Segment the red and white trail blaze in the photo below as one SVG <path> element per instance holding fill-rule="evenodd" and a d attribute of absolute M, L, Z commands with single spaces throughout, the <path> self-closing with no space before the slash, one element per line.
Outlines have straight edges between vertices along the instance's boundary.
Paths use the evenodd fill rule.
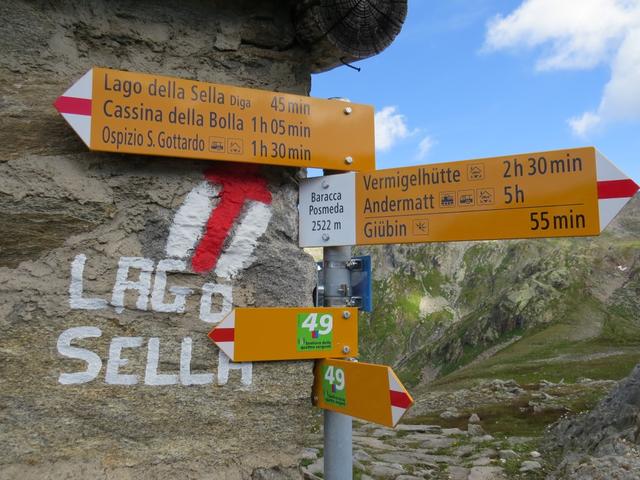
<path fill-rule="evenodd" d="M 392 423 L 395 426 L 406 411 L 414 402 L 410 395 L 406 391 L 404 387 L 400 383 L 393 371 L 389 367 L 388 371 L 389 387 L 391 409 Z"/>
<path fill-rule="evenodd" d="M 61 96 L 56 99 L 54 106 L 63 117 L 72 127 L 85 143 L 90 148 L 91 138 L 92 92 L 93 86 L 93 69 L 91 69 L 75 83 Z"/>
<path fill-rule="evenodd" d="M 272 198 L 264 178 L 258 175 L 255 168 L 250 167 L 229 169 L 220 167 L 210 169 L 205 172 L 205 180 L 190 192 L 176 214 L 170 229 L 165 249 L 167 257 L 184 259 L 190 257 L 192 270 L 201 274 L 215 269 L 216 276 L 228 279 L 233 277 L 250 263 L 258 240 L 265 232 L 271 217 L 271 204 Z M 244 211 L 243 219 L 230 234 Z"/>
<path fill-rule="evenodd" d="M 596 149 L 598 198 L 600 219 L 600 230 L 602 231 L 631 198 L 635 195 L 639 188 L 637 184 L 623 173 L 611 162 L 602 155 Z"/>

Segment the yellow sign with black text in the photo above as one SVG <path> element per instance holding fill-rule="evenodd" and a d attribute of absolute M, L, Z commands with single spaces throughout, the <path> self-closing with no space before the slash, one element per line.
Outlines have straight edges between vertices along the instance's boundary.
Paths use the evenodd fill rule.
<path fill-rule="evenodd" d="M 595 148 L 587 147 L 381 170 L 370 172 L 348 173 L 304 180 L 300 190 L 300 247 L 318 246 L 382 244 L 582 236 L 598 235 L 638 190 L 638 185 L 621 172 Z"/>
<path fill-rule="evenodd" d="M 373 108 L 369 106 L 282 93 L 95 67 L 86 74 L 53 104 L 92 150 L 114 152 L 302 167 L 313 167 L 346 171 L 355 170 L 366 171 L 375 169 Z"/>

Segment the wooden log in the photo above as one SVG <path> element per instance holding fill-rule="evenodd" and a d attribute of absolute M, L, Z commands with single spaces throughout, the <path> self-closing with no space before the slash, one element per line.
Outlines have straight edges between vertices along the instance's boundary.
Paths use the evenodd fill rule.
<path fill-rule="evenodd" d="M 407 12 L 407 0 L 301 0 L 294 8 L 294 21 L 296 29 L 296 36 L 301 45 L 309 49 L 312 62 L 312 71 L 316 73 L 330 69 L 341 64 L 363 59 L 378 54 L 391 44 L 402 28 Z"/>

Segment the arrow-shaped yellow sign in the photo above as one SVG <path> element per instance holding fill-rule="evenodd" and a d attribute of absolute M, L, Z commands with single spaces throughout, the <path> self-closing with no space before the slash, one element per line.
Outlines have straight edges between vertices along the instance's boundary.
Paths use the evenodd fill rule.
<path fill-rule="evenodd" d="M 391 367 L 380 365 L 333 359 L 317 361 L 314 372 L 314 380 L 313 395 L 314 403 L 317 407 L 334 411 L 365 420 L 391 427 L 395 426 L 406 411 L 414 403 L 413 399 L 396 376 Z"/>
<path fill-rule="evenodd" d="M 217 326 L 209 333 L 209 338 L 234 361 L 257 361 L 311 359 L 358 356 L 358 308 L 300 307 L 293 308 L 236 308 Z"/>

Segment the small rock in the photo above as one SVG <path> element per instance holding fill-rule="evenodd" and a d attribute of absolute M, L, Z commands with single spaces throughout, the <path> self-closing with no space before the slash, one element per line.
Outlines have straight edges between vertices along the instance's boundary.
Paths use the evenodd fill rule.
<path fill-rule="evenodd" d="M 458 428 L 443 428 L 441 432 L 444 435 L 452 436 L 453 435 L 468 435 L 468 432 L 465 431 Z"/>
<path fill-rule="evenodd" d="M 541 457 L 541 453 L 535 450 L 530 452 L 530 456 L 533 458 L 537 458 Z"/>
<path fill-rule="evenodd" d="M 474 452 L 475 448 L 471 445 L 462 445 L 455 450 L 454 449 L 453 454 L 460 457 L 464 457 L 468 456 L 472 453 Z"/>
<path fill-rule="evenodd" d="M 441 436 L 443 437 L 437 437 L 423 441 L 420 446 L 423 449 L 429 451 L 433 451 L 451 447 L 455 442 L 455 440 L 447 437 Z"/>
<path fill-rule="evenodd" d="M 505 478 L 503 474 L 504 470 L 500 467 L 494 466 L 477 466 L 473 467 L 469 473 L 468 480 L 497 480 Z"/>
<path fill-rule="evenodd" d="M 477 437 L 474 437 L 470 440 L 474 443 L 478 443 L 489 442 L 494 440 L 494 437 L 488 434 Z"/>
<path fill-rule="evenodd" d="M 372 460 L 372 457 L 366 452 L 362 450 L 356 450 L 353 454 L 353 459 L 359 461 L 367 461 L 367 462 Z"/>
<path fill-rule="evenodd" d="M 510 459 L 518 457 L 518 454 L 513 450 L 507 449 L 509 450 L 500 450 L 499 453 L 499 457 L 502 459 Z"/>
<path fill-rule="evenodd" d="M 537 470 L 541 468 L 542 466 L 539 462 L 526 460 L 528 461 L 526 461 L 522 462 L 522 464 L 519 470 L 521 472 L 527 472 Z"/>
<path fill-rule="evenodd" d="M 442 427 L 435 425 L 418 425 L 400 424 L 395 427 L 395 430 L 399 431 L 403 431 L 421 433 L 440 433 Z"/>
<path fill-rule="evenodd" d="M 469 416 L 468 423 L 472 423 L 475 424 L 480 423 L 480 417 L 475 413 L 473 413 L 470 417 Z"/>
<path fill-rule="evenodd" d="M 508 437 L 506 440 L 509 445 L 512 446 L 519 445 L 527 443 L 530 443 L 533 439 L 530 437 Z"/>
<path fill-rule="evenodd" d="M 324 470 L 324 458 L 320 458 L 313 463 L 307 466 L 306 469 L 307 470 L 312 474 L 318 474 L 318 473 L 322 474 Z"/>
<path fill-rule="evenodd" d="M 382 450 L 397 450 L 397 448 L 392 446 L 385 443 L 379 439 L 371 437 L 367 437 L 352 435 L 353 442 L 359 445 L 364 447 Z"/>
<path fill-rule="evenodd" d="M 405 474 L 397 476 L 395 480 L 423 480 L 423 478 L 422 477 L 418 477 L 411 475 L 403 475 Z"/>
<path fill-rule="evenodd" d="M 451 480 L 467 480 L 469 473 L 469 469 L 463 467 L 455 466 L 449 466 L 447 472 Z"/>
<path fill-rule="evenodd" d="M 403 467 L 398 464 L 391 464 L 376 462 L 369 467 L 369 472 L 372 476 L 377 477 L 395 477 L 406 472 Z"/>
<path fill-rule="evenodd" d="M 388 436 L 395 436 L 396 432 L 394 430 L 386 428 L 378 428 L 373 431 L 370 435 L 376 438 Z"/>
<path fill-rule="evenodd" d="M 476 437 L 484 435 L 485 431 L 484 432 L 483 427 L 478 424 L 469 423 L 468 426 L 467 431 L 470 436 Z"/>
<path fill-rule="evenodd" d="M 472 458 L 477 458 L 484 457 L 495 458 L 498 456 L 498 452 L 495 449 L 491 448 L 486 448 L 476 453 Z"/>
<path fill-rule="evenodd" d="M 462 415 L 457 409 L 453 408 L 449 408 L 440 414 L 440 418 L 447 419 L 456 419 L 461 417 Z"/>
<path fill-rule="evenodd" d="M 480 457 L 472 462 L 472 465 L 477 466 L 486 466 L 491 464 L 491 459 L 487 457 Z"/>
<path fill-rule="evenodd" d="M 302 460 L 314 460 L 318 457 L 319 450 L 315 448 L 304 448 L 300 456 L 301 461 Z"/>

